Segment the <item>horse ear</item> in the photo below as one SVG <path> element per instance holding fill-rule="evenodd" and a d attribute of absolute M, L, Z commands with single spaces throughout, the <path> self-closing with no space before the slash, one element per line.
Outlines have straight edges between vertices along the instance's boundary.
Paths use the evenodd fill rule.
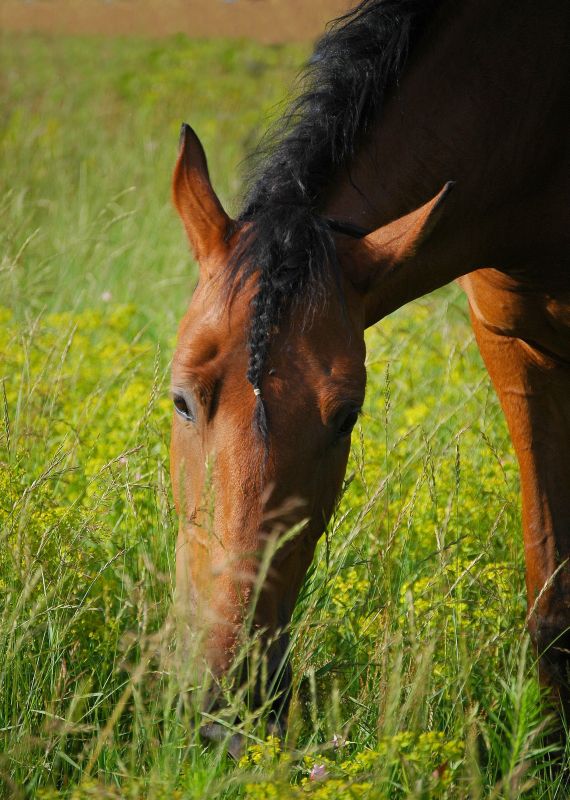
<path fill-rule="evenodd" d="M 349 266 L 350 272 L 348 276 L 352 284 L 365 296 L 366 314 L 366 325 L 374 324 L 378 318 L 378 293 L 385 294 L 380 305 L 384 308 L 389 301 L 385 292 L 393 292 L 395 308 L 412 298 L 406 298 L 406 285 L 417 268 L 417 261 L 421 261 L 427 250 L 426 246 L 443 215 L 446 201 L 455 183 L 448 181 L 436 196 L 417 209 L 373 231 L 364 237 L 348 245 Z"/>
<path fill-rule="evenodd" d="M 211 185 L 205 153 L 201 143 L 196 134 L 190 126 L 184 123 L 181 129 L 179 154 L 173 175 L 172 190 L 173 202 L 183 222 L 192 249 L 199 262 L 207 258 L 214 252 L 225 246 L 226 239 L 232 224 L 231 220 L 224 210 Z"/>
<path fill-rule="evenodd" d="M 426 242 L 437 225 L 441 218 L 445 202 L 455 182 L 447 182 L 437 195 L 420 207 L 406 215 L 368 234 L 361 242 L 377 265 L 379 261 L 391 264 L 397 264 L 415 255 Z"/>

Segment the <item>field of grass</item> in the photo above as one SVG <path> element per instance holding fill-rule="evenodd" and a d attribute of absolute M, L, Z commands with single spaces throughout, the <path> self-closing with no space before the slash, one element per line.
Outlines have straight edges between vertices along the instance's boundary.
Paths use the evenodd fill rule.
<path fill-rule="evenodd" d="M 369 383 L 366 410 L 355 433 L 345 492 L 303 588 L 292 627 L 294 680 L 289 734 L 284 744 L 264 737 L 263 728 L 242 707 L 240 729 L 251 745 L 238 765 L 226 756 L 227 743 L 205 747 L 196 732 L 201 719 L 184 666 L 176 658 L 172 610 L 176 523 L 168 480 L 168 364 L 176 328 L 196 275 L 168 195 L 180 121 L 189 120 L 206 143 L 214 182 L 230 211 L 240 196 L 240 162 L 286 94 L 307 51 L 303 46 L 265 47 L 250 43 L 37 38 L 3 37 L 0 143 L 0 796 L 54 798 L 319 798 L 564 798 L 565 790 L 546 762 L 534 658 L 524 633 L 525 603 L 517 470 L 505 425 L 469 329 L 465 299 L 453 286 L 392 315 L 367 335 Z"/>

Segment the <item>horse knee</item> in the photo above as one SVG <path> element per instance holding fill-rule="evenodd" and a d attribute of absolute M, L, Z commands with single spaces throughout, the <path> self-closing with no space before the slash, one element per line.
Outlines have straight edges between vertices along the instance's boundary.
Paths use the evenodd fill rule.
<path fill-rule="evenodd" d="M 570 613 L 562 615 L 543 615 L 537 614 L 533 615 L 529 623 L 529 632 L 538 656 L 541 675 L 546 682 L 570 686 Z"/>

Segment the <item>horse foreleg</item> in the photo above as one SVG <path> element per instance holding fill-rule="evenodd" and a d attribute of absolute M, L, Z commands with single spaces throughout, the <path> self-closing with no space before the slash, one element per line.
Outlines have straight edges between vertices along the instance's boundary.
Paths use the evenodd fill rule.
<path fill-rule="evenodd" d="M 520 468 L 528 609 L 528 625 L 531 637 L 538 651 L 541 681 L 552 688 L 570 721 L 570 368 L 560 361 L 543 354 L 520 339 L 494 333 L 472 314 L 472 320 L 478 344 L 505 414 Z"/>

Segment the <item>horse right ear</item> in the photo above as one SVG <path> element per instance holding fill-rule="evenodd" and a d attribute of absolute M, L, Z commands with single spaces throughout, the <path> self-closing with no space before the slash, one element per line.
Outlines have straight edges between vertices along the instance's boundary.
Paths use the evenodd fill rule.
<path fill-rule="evenodd" d="M 213 254 L 225 248 L 228 234 L 232 226 L 232 221 L 223 208 L 211 185 L 205 152 L 196 134 L 190 126 L 185 123 L 181 127 L 179 156 L 173 173 L 172 191 L 173 202 L 182 220 L 192 249 L 201 266 Z"/>

